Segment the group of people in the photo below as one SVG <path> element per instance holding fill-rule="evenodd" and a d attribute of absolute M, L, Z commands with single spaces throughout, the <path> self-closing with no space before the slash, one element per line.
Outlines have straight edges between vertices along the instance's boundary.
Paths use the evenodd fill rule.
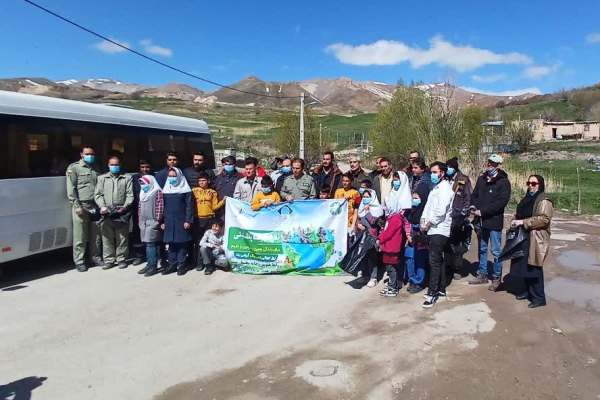
<path fill-rule="evenodd" d="M 86 271 L 89 265 L 102 265 L 104 269 L 128 267 L 129 251 L 133 251 L 134 265 L 147 263 L 140 273 L 150 277 L 158 272 L 160 259 L 163 274 L 174 272 L 182 276 L 191 267 L 208 274 L 226 265 L 223 246 L 224 206 L 227 196 L 247 202 L 255 211 L 285 201 L 316 199 L 345 199 L 348 203 L 348 231 L 350 243 L 373 243 L 359 266 L 366 287 L 375 287 L 387 272 L 387 283 L 379 294 L 388 297 L 396 297 L 405 283 L 412 295 L 427 289 L 423 306 L 429 308 L 446 295 L 446 287 L 452 279 L 462 279 L 463 255 L 469 248 L 473 226 L 477 234 L 479 251 L 478 272 L 470 284 L 489 284 L 489 290 L 497 291 L 501 285 L 502 265 L 500 258 L 505 209 L 511 197 L 511 186 L 507 174 L 502 168 L 503 158 L 496 154 L 491 155 L 473 189 L 469 177 L 461 172 L 457 158 L 427 164 L 418 151 L 411 152 L 406 159 L 394 168 L 390 159 L 379 157 L 376 170 L 366 173 L 358 157 L 350 157 L 350 169 L 344 173 L 339 169 L 333 152 L 325 152 L 320 165 L 308 172 L 303 159 L 287 157 L 276 159 L 269 174 L 254 157 L 245 158 L 243 169 L 237 168 L 235 156 L 224 157 L 218 170 L 208 168 L 202 153 L 193 154 L 191 166 L 181 171 L 177 154 L 167 153 L 165 167 L 153 174 L 149 162 L 141 160 L 137 174 L 124 174 L 118 155 L 109 157 L 107 173 L 99 174 L 93 147 L 82 147 L 81 159 L 67 167 L 67 193 L 73 209 L 73 259 L 78 271 Z M 515 297 L 530 300 L 530 308 L 546 304 L 542 266 L 547 255 L 552 203 L 545 195 L 543 177 L 533 174 L 528 181 L 526 195 L 518 206 L 510 229 L 525 229 L 528 234 L 522 257 L 513 259 L 511 272 L 524 278 L 526 291 Z M 493 256 L 491 274 L 488 270 L 489 250 Z M 130 220 L 134 229 L 130 232 Z"/>

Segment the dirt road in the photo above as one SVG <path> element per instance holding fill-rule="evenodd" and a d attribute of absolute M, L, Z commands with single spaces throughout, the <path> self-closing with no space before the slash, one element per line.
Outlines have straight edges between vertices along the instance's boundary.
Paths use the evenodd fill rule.
<path fill-rule="evenodd" d="M 546 269 L 549 306 L 532 311 L 507 292 L 491 293 L 484 287 L 469 287 L 465 280 L 455 281 L 448 290 L 449 298 L 430 310 L 421 309 L 422 296 L 403 293 L 397 298 L 385 299 L 378 297 L 379 288 L 356 290 L 345 284 L 350 277 L 243 276 L 219 272 L 209 277 L 193 271 L 184 276 L 141 278 L 134 269 L 105 271 L 94 269 L 84 274 L 67 269 L 57 260 L 42 259 L 39 276 L 30 276 L 30 272 L 12 273 L 1 286 L 0 399 L 11 398 L 10 391 L 20 390 L 36 399 L 279 399 L 600 399 L 600 258 L 599 221 L 560 217 L 554 221 L 552 258 Z"/>

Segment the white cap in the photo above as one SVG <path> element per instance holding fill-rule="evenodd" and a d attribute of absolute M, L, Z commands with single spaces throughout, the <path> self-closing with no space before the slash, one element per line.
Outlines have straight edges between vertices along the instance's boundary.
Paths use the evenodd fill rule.
<path fill-rule="evenodd" d="M 502 164 L 503 163 L 503 159 L 500 155 L 496 154 L 492 154 L 488 159 L 490 161 L 498 164 Z"/>

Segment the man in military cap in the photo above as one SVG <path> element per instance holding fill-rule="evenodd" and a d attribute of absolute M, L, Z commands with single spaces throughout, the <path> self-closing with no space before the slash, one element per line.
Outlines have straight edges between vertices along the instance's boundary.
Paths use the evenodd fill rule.
<path fill-rule="evenodd" d="M 94 201 L 94 192 L 97 182 L 98 170 L 95 166 L 95 153 L 93 148 L 89 146 L 83 146 L 81 152 L 81 159 L 69 165 L 66 171 L 66 178 L 67 196 L 72 206 L 73 238 L 73 261 L 78 271 L 83 272 L 87 271 L 86 258 L 86 247 L 87 249 L 87 256 L 91 259 L 92 263 L 97 265 L 101 264 L 100 251 L 101 243 L 98 226 L 95 221 L 99 220 L 99 211 Z"/>

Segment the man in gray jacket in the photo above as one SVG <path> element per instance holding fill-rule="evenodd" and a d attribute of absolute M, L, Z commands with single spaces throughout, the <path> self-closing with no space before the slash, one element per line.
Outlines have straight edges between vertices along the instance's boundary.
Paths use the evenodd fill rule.
<path fill-rule="evenodd" d="M 99 176 L 95 191 L 95 201 L 100 209 L 100 213 L 103 217 L 101 228 L 104 264 L 103 269 L 109 269 L 115 266 L 115 261 L 121 269 L 127 267 L 129 223 L 131 208 L 134 201 L 134 197 L 131 176 L 122 173 L 119 156 L 111 156 L 108 164 L 109 172 Z"/>
<path fill-rule="evenodd" d="M 233 197 L 236 199 L 251 203 L 253 198 L 261 189 L 260 183 L 261 179 L 256 175 L 256 171 L 258 160 L 252 156 L 245 159 L 245 177 L 238 180 L 235 187 Z"/>

